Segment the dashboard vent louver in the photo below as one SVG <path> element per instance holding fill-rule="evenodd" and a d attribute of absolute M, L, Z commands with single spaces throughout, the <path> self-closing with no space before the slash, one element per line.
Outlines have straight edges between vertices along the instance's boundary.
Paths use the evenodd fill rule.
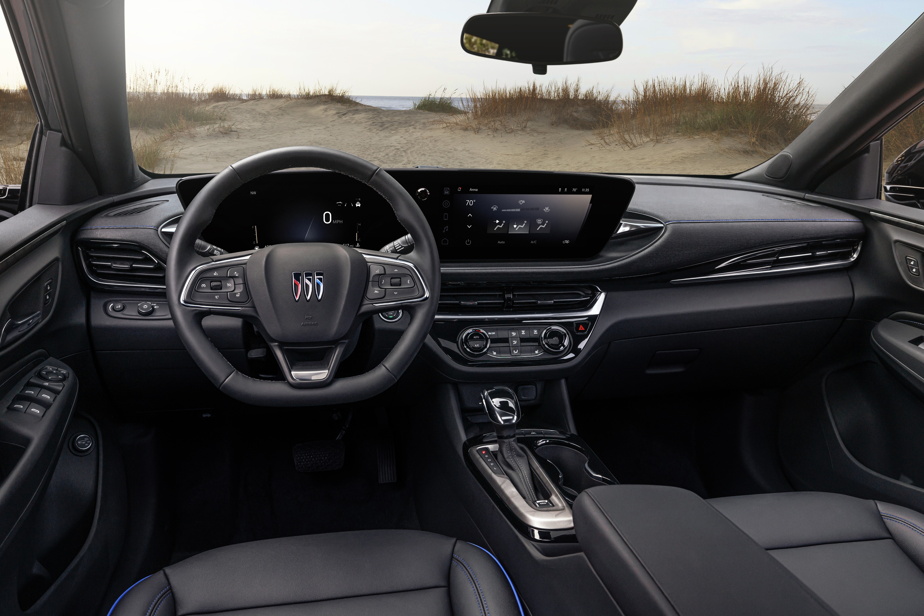
<path fill-rule="evenodd" d="M 109 217 L 115 217 L 128 216 L 138 214 L 153 208 L 167 202 L 164 200 L 160 200 L 158 201 L 153 201 L 140 204 L 133 204 L 107 212 L 104 216 Z"/>
<path fill-rule="evenodd" d="M 564 286 L 506 287 L 494 287 L 470 285 L 451 285 L 443 288 L 440 296 L 439 307 L 441 312 L 456 313 L 541 312 L 579 310 L 589 308 L 598 294 L 598 290 L 592 287 Z"/>
<path fill-rule="evenodd" d="M 857 259 L 862 247 L 862 241 L 858 239 L 836 239 L 809 242 L 756 251 L 730 259 L 715 267 L 712 273 L 691 277 L 675 279 L 670 282 L 677 284 L 789 274 L 847 267 Z"/>
<path fill-rule="evenodd" d="M 861 244 L 860 240 L 848 239 L 819 241 L 781 247 L 751 253 L 726 261 L 716 268 L 716 273 L 749 272 L 767 270 L 771 271 L 788 270 L 796 268 L 809 268 L 838 265 L 850 263 L 857 257 Z"/>
<path fill-rule="evenodd" d="M 501 288 L 455 287 L 450 287 L 441 292 L 439 303 L 439 309 L 455 312 L 473 312 L 489 310 L 502 310 L 505 305 L 505 291 Z"/>
<path fill-rule="evenodd" d="M 92 283 L 107 287 L 131 287 L 155 290 L 165 288 L 165 267 L 163 263 L 146 251 L 133 244 L 118 242 L 86 242 L 78 247 L 85 273 Z"/>

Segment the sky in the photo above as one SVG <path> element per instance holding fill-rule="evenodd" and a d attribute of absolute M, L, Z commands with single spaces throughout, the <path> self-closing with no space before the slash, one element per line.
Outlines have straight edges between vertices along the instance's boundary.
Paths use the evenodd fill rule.
<path fill-rule="evenodd" d="M 767 65 L 805 79 L 816 92 L 816 102 L 827 104 L 922 13 L 919 0 L 640 0 L 623 25 L 624 53 L 616 61 L 589 65 L 549 67 L 548 76 L 533 76 L 530 66 L 474 57 L 462 51 L 459 43 L 461 28 L 467 18 L 486 9 L 488 0 L 325 0 L 126 0 L 127 63 L 129 75 L 165 69 L 187 83 L 207 87 L 222 84 L 236 91 L 273 87 L 295 92 L 299 86 L 338 85 L 356 95 L 420 96 L 445 89 L 463 97 L 470 88 L 580 78 L 584 86 L 595 85 L 622 95 L 630 90 L 634 82 L 653 77 L 688 76 L 704 73 L 720 79 L 731 73 L 756 73 Z M 0 44 L 0 83 L 8 86 L 21 81 L 12 47 L 4 37 Z"/>

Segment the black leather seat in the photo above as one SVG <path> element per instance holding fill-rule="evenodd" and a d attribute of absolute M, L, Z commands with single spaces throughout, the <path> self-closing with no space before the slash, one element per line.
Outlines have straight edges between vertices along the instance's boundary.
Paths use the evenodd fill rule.
<path fill-rule="evenodd" d="M 865 615 L 892 616 L 924 613 L 924 516 L 912 510 L 880 502 L 827 493 L 785 493 L 716 499 L 707 501 L 765 549 L 841 616 Z"/>
<path fill-rule="evenodd" d="M 238 616 L 333 616 L 340 615 L 413 616 L 417 615 L 500 616 L 522 615 L 519 600 L 507 575 L 493 556 L 477 546 L 439 535 L 416 531 L 393 530 L 352 532 L 268 540 L 229 546 L 206 552 L 170 566 L 138 582 L 122 595 L 110 612 L 110 616 L 190 616 L 200 614 Z"/>
<path fill-rule="evenodd" d="M 837 494 L 819 493 L 784 493 L 703 500 L 689 491 L 660 486 L 624 486 L 593 488 L 582 493 L 574 505 L 577 536 L 591 564 L 626 616 L 711 616 L 731 614 L 775 615 L 901 616 L 924 613 L 924 515 L 902 507 Z"/>

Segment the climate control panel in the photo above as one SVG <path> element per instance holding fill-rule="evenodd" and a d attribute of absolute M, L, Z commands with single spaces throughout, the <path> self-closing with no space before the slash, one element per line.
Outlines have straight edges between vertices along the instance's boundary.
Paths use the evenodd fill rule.
<path fill-rule="evenodd" d="M 487 318 L 480 322 L 470 318 L 450 320 L 439 314 L 432 331 L 441 348 L 457 363 L 473 366 L 539 364 L 561 363 L 572 360 L 580 354 L 589 338 L 596 320 L 596 315 L 575 315 L 577 316 L 549 315 L 553 318 L 538 320 L 518 320 L 512 315 L 493 321 Z"/>
<path fill-rule="evenodd" d="M 572 348 L 574 334 L 585 334 L 589 329 L 589 322 L 585 322 L 580 332 L 571 332 L 558 324 L 486 326 L 465 328 L 458 337 L 458 348 L 461 353 L 470 358 L 486 357 L 490 359 L 505 359 L 505 360 L 554 358 L 567 354 Z"/>

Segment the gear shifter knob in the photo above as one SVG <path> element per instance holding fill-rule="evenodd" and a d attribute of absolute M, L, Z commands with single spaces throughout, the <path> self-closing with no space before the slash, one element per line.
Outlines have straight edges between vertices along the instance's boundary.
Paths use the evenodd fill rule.
<path fill-rule="evenodd" d="M 508 387 L 496 387 L 482 390 L 482 403 L 491 422 L 495 424 L 498 438 L 510 438 L 515 436 L 517 423 L 521 420 L 522 415 L 517 395 Z"/>

